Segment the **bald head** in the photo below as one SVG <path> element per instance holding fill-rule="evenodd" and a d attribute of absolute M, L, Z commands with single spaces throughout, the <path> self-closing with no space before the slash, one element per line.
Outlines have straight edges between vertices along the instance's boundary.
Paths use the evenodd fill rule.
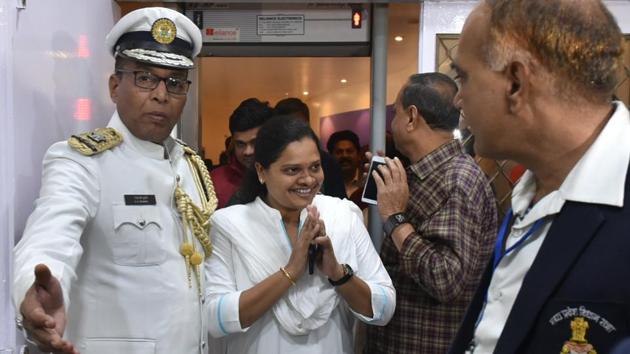
<path fill-rule="evenodd" d="M 559 90 L 593 101 L 609 100 L 617 83 L 618 71 L 621 67 L 622 43 L 622 34 L 612 15 L 600 0 L 486 0 L 475 12 L 479 14 L 485 11 L 488 15 L 486 44 L 483 48 L 486 62 L 495 70 L 501 70 L 516 56 L 520 56 L 542 66 L 552 76 Z"/>

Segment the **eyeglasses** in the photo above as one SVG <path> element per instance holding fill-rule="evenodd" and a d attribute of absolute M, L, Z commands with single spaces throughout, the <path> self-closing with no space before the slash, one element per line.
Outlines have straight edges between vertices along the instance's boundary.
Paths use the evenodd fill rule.
<path fill-rule="evenodd" d="M 141 88 L 152 90 L 158 87 L 160 82 L 164 81 L 167 92 L 174 95 L 183 95 L 187 94 L 191 81 L 185 79 L 174 77 L 167 77 L 165 78 L 159 77 L 149 72 L 141 71 L 117 69 L 116 73 L 130 73 L 134 74 L 134 81 L 135 85 Z"/>

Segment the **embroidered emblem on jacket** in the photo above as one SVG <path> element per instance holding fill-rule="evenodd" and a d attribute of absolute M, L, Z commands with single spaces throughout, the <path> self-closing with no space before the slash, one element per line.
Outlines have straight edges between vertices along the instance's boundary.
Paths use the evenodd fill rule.
<path fill-rule="evenodd" d="M 595 312 L 590 310 L 584 306 L 574 307 L 567 307 L 560 311 L 555 314 L 549 319 L 549 323 L 554 326 L 560 322 L 567 319 L 571 319 L 577 316 L 593 321 L 591 323 L 597 324 L 603 328 L 607 333 L 611 333 L 617 330 L 615 326 L 609 321 L 605 318 L 599 314 Z"/>
<path fill-rule="evenodd" d="M 589 327 L 589 322 L 582 317 L 577 316 L 573 319 L 570 324 L 572 334 L 571 339 L 565 342 L 562 348 L 561 354 L 598 354 L 593 346 L 594 345 L 589 344 L 586 338 L 586 333 Z"/>

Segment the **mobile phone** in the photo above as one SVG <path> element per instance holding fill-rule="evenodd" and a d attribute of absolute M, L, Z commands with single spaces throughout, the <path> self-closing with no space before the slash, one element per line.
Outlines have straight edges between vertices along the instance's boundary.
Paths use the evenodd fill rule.
<path fill-rule="evenodd" d="M 308 250 L 308 271 L 311 276 L 314 272 L 316 259 L 319 251 L 319 245 L 310 244 Z"/>
<path fill-rule="evenodd" d="M 377 166 L 382 165 L 386 165 L 383 157 L 374 155 L 372 158 L 369 169 L 367 174 L 366 183 L 365 183 L 361 200 L 366 203 L 373 204 L 377 204 L 377 190 L 376 183 L 372 174 L 375 169 L 378 172 Z"/>

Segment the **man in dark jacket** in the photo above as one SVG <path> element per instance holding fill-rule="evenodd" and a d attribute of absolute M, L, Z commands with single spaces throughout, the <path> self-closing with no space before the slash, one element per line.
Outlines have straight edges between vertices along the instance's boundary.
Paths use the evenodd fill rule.
<path fill-rule="evenodd" d="M 474 149 L 478 155 L 501 160 L 510 159 L 528 168 L 512 192 L 512 207 L 500 229 L 493 257 L 451 349 L 452 354 L 471 353 L 609 353 L 616 343 L 630 334 L 628 311 L 630 307 L 630 257 L 630 181 L 627 176 L 630 157 L 630 115 L 622 102 L 611 100 L 621 67 L 622 35 L 616 21 L 601 0 L 485 0 L 473 11 L 465 23 L 453 67 L 461 80 L 458 102 L 475 137 Z"/>

